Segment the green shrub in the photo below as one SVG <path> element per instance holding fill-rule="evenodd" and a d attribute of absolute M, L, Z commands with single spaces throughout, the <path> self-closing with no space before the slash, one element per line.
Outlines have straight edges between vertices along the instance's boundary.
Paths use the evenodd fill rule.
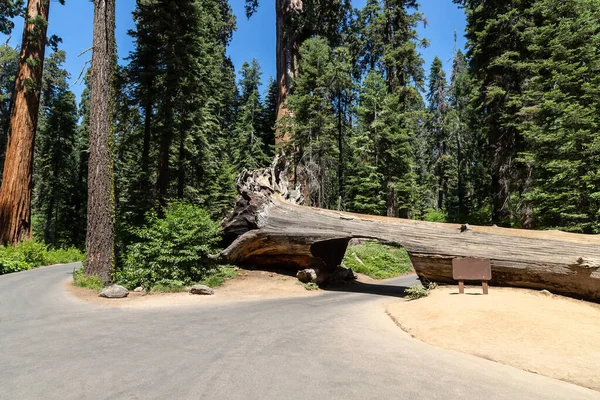
<path fill-rule="evenodd" d="M 318 290 L 319 288 L 318 284 L 311 282 L 307 282 L 309 283 L 304 283 L 303 285 L 306 290 L 310 291 L 314 290 Z"/>
<path fill-rule="evenodd" d="M 163 218 L 154 214 L 148 215 L 146 226 L 132 232 L 139 240 L 126 248 L 124 259 L 123 268 L 118 274 L 117 280 L 123 285 L 129 288 L 141 286 L 146 288 L 179 286 L 183 287 L 188 286 L 207 278 L 219 268 L 207 256 L 218 251 L 218 244 L 220 240 L 219 224 L 211 220 L 208 212 L 196 206 L 178 201 L 165 209 Z"/>
<path fill-rule="evenodd" d="M 437 284 L 433 283 L 429 283 L 426 287 L 420 284 L 411 287 L 405 290 L 405 297 L 411 300 L 419 299 L 420 298 L 427 297 L 433 289 L 437 288 Z"/>
<path fill-rule="evenodd" d="M 384 279 L 389 278 L 412 271 L 412 265 L 409 256 L 405 249 L 375 242 L 367 242 L 363 244 L 354 246 L 349 246 L 344 257 L 344 264 L 352 269 L 356 272 L 364 274 L 376 279 Z"/>
<path fill-rule="evenodd" d="M 16 252 L 22 254 L 26 263 L 30 265 L 30 267 L 35 268 L 41 266 L 50 265 L 48 262 L 48 249 L 46 245 L 42 242 L 33 239 L 20 242 L 17 246 Z"/>
<path fill-rule="evenodd" d="M 76 262 L 83 262 L 85 259 L 85 254 L 78 249 L 73 247 L 68 248 L 64 248 L 56 249 L 49 250 L 46 256 L 46 265 L 65 264 Z"/>
<path fill-rule="evenodd" d="M 43 266 L 83 261 L 85 255 L 75 248 L 59 249 L 52 249 L 43 243 L 35 239 L 31 239 L 19 243 L 17 247 L 7 246 L 0 246 L 0 275 L 7 273 L 20 271 Z"/>
<path fill-rule="evenodd" d="M 433 222 L 447 222 L 447 214 L 441 210 L 433 209 L 432 210 L 431 208 L 426 210 L 424 216 L 423 214 L 423 219 L 424 221 Z"/>
<path fill-rule="evenodd" d="M 85 276 L 84 273 L 83 268 L 77 268 L 73 270 L 73 278 L 75 286 L 89 289 L 94 290 L 99 292 L 106 287 L 100 278 L 96 276 Z"/>
<path fill-rule="evenodd" d="M 28 264 L 22 261 L 16 260 L 4 259 L 0 259 L 0 275 L 28 270 L 31 269 Z"/>

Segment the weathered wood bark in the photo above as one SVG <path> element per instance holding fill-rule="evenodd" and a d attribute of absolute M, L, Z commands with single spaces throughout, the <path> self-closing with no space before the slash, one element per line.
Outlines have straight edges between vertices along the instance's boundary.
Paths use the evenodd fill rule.
<path fill-rule="evenodd" d="M 292 82 L 296 75 L 299 47 L 298 38 L 290 32 L 291 20 L 292 15 L 303 12 L 303 0 L 276 0 L 276 54 L 278 93 L 277 100 L 277 122 L 290 115 L 287 103 L 287 98 L 291 89 Z M 281 150 L 283 144 L 290 140 L 288 129 L 282 129 L 278 123 L 276 135 L 276 149 Z"/>
<path fill-rule="evenodd" d="M 224 220 L 222 225 L 230 245 L 220 256 L 232 264 L 261 266 L 286 266 L 298 269 L 317 266 L 321 273 L 329 274 L 341 263 L 348 241 L 352 238 L 368 238 L 402 245 L 407 249 L 420 280 L 452 283 L 451 260 L 457 257 L 478 257 L 490 259 L 493 273 L 492 285 L 502 285 L 549 290 L 553 292 L 600 302 L 600 237 L 552 231 L 531 231 L 492 227 L 464 227 L 459 225 L 436 223 L 354 214 L 301 206 L 302 199 L 298 192 L 288 190 L 286 165 L 283 158 L 278 158 L 271 169 L 241 173 L 237 183 L 241 195 L 233 212 Z"/>
<path fill-rule="evenodd" d="M 4 164 L 2 184 L 0 191 L 0 244 L 7 243 L 15 245 L 23 238 L 31 236 L 31 207 L 32 175 L 35 135 L 37 128 L 43 66 L 46 42 L 47 25 L 50 0 L 29 0 L 16 82 L 10 121 L 10 131 Z"/>
<path fill-rule="evenodd" d="M 112 162 L 112 96 L 115 42 L 114 32 L 115 26 L 115 0 L 96 0 L 94 12 L 94 32 L 91 77 L 89 158 L 88 191 L 88 217 L 86 247 L 87 255 L 84 271 L 86 275 L 96 275 L 106 283 L 110 281 L 114 258 L 114 189 Z"/>

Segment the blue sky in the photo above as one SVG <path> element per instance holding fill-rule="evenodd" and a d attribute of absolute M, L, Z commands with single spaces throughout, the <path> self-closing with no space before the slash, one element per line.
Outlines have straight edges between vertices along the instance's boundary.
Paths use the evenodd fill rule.
<path fill-rule="evenodd" d="M 258 12 L 248 21 L 245 16 L 244 0 L 230 0 L 233 10 L 237 17 L 237 29 L 228 50 L 237 71 L 244 62 L 257 58 L 263 69 L 263 83 L 267 82 L 270 76 L 275 76 L 275 13 L 274 0 L 262 0 Z M 67 53 L 66 69 L 71 73 L 72 90 L 79 96 L 84 87 L 81 83 L 74 85 L 87 60 L 91 59 L 91 52 L 78 56 L 82 52 L 89 48 L 92 42 L 93 4 L 86 0 L 67 0 L 66 5 L 62 6 L 57 2 L 51 1 L 49 34 L 55 34 L 63 39 L 61 46 Z M 458 46 L 463 49 L 465 43 L 464 32 L 466 22 L 464 14 L 451 0 L 421 0 L 420 11 L 425 14 L 428 24 L 426 28 L 419 27 L 420 35 L 430 40 L 430 47 L 421 50 L 427 69 L 437 54 L 449 69 L 454 49 L 454 30 L 458 32 Z M 132 42 L 126 31 L 134 27 L 131 14 L 135 6 L 135 0 L 117 0 L 116 33 L 119 55 L 122 61 L 132 49 Z M 10 42 L 14 45 L 20 43 L 22 31 L 22 21 L 18 20 Z M 363 7 L 367 0 L 353 0 L 353 6 Z M 2 42 L 7 40 L 0 35 Z"/>

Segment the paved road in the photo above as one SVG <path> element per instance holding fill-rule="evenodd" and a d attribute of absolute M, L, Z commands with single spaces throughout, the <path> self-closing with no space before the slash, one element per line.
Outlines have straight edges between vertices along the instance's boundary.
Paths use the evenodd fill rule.
<path fill-rule="evenodd" d="M 600 393 L 477 358 L 434 348 L 411 338 L 396 327 L 383 312 L 382 299 L 388 300 L 405 286 L 414 283 L 414 277 L 398 279 L 384 286 L 366 286 L 358 288 L 365 293 L 329 292 L 315 297 L 233 303 L 172 309 L 139 310 L 110 308 L 85 304 L 71 297 L 64 289 L 73 265 L 39 269 L 0 277 L 0 399 L 282 399 L 600 399 Z"/>

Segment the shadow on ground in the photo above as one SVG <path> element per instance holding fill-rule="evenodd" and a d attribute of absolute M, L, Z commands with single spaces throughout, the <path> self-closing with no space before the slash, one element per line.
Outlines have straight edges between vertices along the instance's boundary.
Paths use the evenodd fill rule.
<path fill-rule="evenodd" d="M 380 284 L 375 284 L 360 282 L 356 282 L 340 285 L 329 285 L 320 288 L 324 291 L 340 292 L 369 294 L 381 296 L 385 296 L 403 298 L 406 296 L 405 292 L 408 288 L 407 286 Z"/>

